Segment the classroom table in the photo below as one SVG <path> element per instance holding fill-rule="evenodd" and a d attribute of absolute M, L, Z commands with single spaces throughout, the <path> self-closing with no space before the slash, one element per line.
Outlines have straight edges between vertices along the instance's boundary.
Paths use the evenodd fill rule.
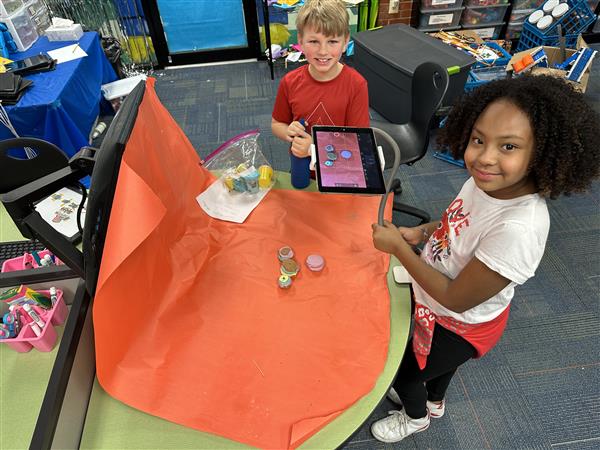
<path fill-rule="evenodd" d="M 101 387 L 96 380 L 93 387 L 81 442 L 81 449 L 120 449 L 143 448 L 168 449 L 191 449 L 204 448 L 217 449 L 250 448 L 244 444 L 182 426 L 145 413 L 130 407 L 111 397 Z M 299 448 L 310 449 L 333 449 L 345 442 L 368 418 L 377 405 L 385 395 L 393 381 L 407 342 L 410 325 L 410 291 L 408 285 L 397 285 L 393 279 L 392 267 L 400 263 L 393 257 L 387 277 L 390 294 L 390 337 L 387 360 L 384 369 L 371 392 L 302 444 Z M 289 173 L 277 172 L 275 188 L 292 189 Z M 315 184 L 313 180 L 306 190 L 317 191 Z M 232 386 L 232 396 L 236 389 Z"/>
<path fill-rule="evenodd" d="M 55 65 L 55 70 L 23 76 L 33 81 L 33 85 L 27 90 L 16 105 L 4 106 L 13 125 L 19 135 L 23 137 L 34 137 L 46 140 L 55 144 L 71 157 L 83 146 L 89 145 L 89 139 L 92 128 L 99 114 L 102 97 L 101 85 L 117 79 L 113 69 L 105 55 L 101 45 L 99 35 L 95 32 L 86 32 L 77 43 L 89 56 Z M 10 54 L 10 59 L 16 60 L 74 44 L 76 41 L 50 41 L 44 35 L 27 51 Z M 4 125 L 0 125 L 0 140 L 14 137 Z"/>
<path fill-rule="evenodd" d="M 215 435 L 194 430 L 145 413 L 130 407 L 111 397 L 94 380 L 90 398 L 76 398 L 80 402 L 87 402 L 87 415 L 76 420 L 84 421 L 79 448 L 90 449 L 128 449 L 132 448 L 179 449 L 206 448 L 217 449 L 250 448 L 244 444 Z M 25 448 L 29 444 L 58 346 L 50 353 L 31 352 L 27 354 L 19 354 L 8 348 L 0 348 L 0 392 L 3 430 L 0 440 L 0 448 Z M 336 448 L 347 440 L 369 417 L 390 387 L 405 349 L 410 325 L 410 291 L 408 286 L 395 284 L 391 268 L 399 263 L 392 257 L 387 277 L 390 294 L 390 338 L 387 358 L 384 369 L 371 392 L 365 396 L 301 445 L 305 449 Z M 20 239 L 20 234 L 0 203 L 0 241 Z M 291 189 L 289 174 L 278 172 L 275 188 Z M 306 190 L 317 191 L 313 180 Z M 82 376 L 80 372 L 71 372 L 71 378 Z M 93 371 L 82 372 L 91 378 Z M 88 346 L 93 351 L 91 340 Z"/>

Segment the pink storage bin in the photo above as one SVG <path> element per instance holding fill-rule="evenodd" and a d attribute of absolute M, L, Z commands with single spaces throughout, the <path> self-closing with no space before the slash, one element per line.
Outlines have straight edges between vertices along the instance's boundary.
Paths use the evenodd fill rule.
<path fill-rule="evenodd" d="M 21 331 L 17 337 L 10 339 L 1 339 L 0 343 L 5 343 L 11 348 L 18 352 L 28 352 L 33 348 L 43 352 L 50 352 L 54 347 L 57 340 L 57 334 L 55 327 L 64 323 L 68 315 L 68 309 L 64 301 L 62 290 L 57 289 L 57 301 L 51 310 L 44 311 L 40 314 L 41 318 L 46 324 L 42 329 L 42 333 L 39 337 L 35 335 L 28 322 L 24 321 L 23 316 L 24 312 L 21 313 Z M 49 290 L 42 290 L 37 291 L 49 297 L 50 295 Z"/>
<path fill-rule="evenodd" d="M 29 270 L 25 265 L 25 256 L 19 256 L 21 257 L 12 258 L 4 261 L 1 271 L 2 273 L 7 272 L 17 271 L 24 270 Z M 52 253 L 47 249 L 45 249 L 37 252 L 40 257 L 44 257 L 46 255 Z M 41 267 L 32 259 L 32 264 L 33 268 Z M 56 257 L 56 264 L 59 265 L 64 264 Z"/>

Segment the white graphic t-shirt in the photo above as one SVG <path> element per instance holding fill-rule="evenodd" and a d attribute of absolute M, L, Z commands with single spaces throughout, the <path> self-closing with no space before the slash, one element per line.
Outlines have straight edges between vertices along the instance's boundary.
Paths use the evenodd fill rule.
<path fill-rule="evenodd" d="M 488 267 L 511 281 L 502 291 L 484 302 L 462 313 L 456 313 L 446 308 L 433 299 L 413 280 L 413 288 L 416 301 L 429 308 L 437 315 L 449 316 L 466 323 L 482 323 L 494 319 L 508 306 L 514 294 L 514 287 L 523 283 L 533 276 L 542 258 L 549 229 L 549 216 L 545 200 L 537 194 L 531 194 L 508 200 L 502 200 L 491 197 L 476 186 L 475 181 L 471 178 L 466 181 L 458 195 L 444 213 L 439 226 L 429 239 L 421 255 L 422 259 L 449 278 L 454 279 L 474 256 Z"/>

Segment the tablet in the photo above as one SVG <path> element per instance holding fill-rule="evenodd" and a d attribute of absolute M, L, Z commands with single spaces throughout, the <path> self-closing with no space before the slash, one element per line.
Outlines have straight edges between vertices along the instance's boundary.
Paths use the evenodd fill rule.
<path fill-rule="evenodd" d="M 312 131 L 316 160 L 315 165 L 319 192 L 328 192 L 366 194 L 385 194 L 384 180 L 379 156 L 373 130 L 368 128 L 321 126 L 313 126 Z"/>

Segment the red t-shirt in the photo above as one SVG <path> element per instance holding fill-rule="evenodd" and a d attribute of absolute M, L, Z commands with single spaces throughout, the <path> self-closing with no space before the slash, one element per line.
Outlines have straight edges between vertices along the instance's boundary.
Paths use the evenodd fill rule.
<path fill-rule="evenodd" d="M 309 65 L 305 65 L 286 74 L 281 80 L 274 106 L 272 116 L 276 121 L 288 124 L 295 120 L 305 119 L 309 125 L 369 127 L 369 111 L 367 81 L 355 70 L 345 65 L 339 75 L 334 79 L 323 82 L 315 80 L 310 74 L 308 70 Z"/>

